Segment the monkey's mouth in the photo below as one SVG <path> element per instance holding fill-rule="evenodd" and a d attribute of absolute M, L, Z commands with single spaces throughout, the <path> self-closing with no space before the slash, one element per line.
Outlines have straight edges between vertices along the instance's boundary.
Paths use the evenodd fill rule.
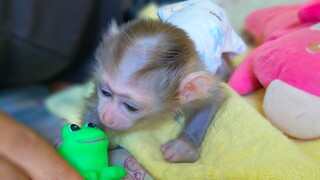
<path fill-rule="evenodd" d="M 87 140 L 78 140 L 79 143 L 84 143 L 84 144 L 88 143 L 92 143 L 102 141 L 107 139 L 105 138 L 97 138 L 99 139 Z"/>

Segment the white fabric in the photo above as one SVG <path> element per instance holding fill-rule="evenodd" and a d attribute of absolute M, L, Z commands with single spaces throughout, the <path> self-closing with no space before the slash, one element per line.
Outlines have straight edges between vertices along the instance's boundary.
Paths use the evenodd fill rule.
<path fill-rule="evenodd" d="M 163 6 L 158 9 L 158 14 L 159 18 L 166 22 L 168 22 L 184 30 L 194 42 L 200 58 L 204 63 L 208 71 L 215 73 L 223 61 L 221 58 L 222 53 L 230 53 L 230 55 L 241 54 L 245 49 L 245 44 L 232 28 L 230 23 L 224 10 L 210 0 L 191 0 Z"/>

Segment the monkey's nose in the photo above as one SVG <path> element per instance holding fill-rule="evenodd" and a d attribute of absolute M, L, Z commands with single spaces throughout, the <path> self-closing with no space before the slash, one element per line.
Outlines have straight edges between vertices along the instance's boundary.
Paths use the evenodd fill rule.
<path fill-rule="evenodd" d="M 104 119 L 104 122 L 107 124 L 113 124 L 113 120 L 111 119 Z"/>
<path fill-rule="evenodd" d="M 113 119 L 109 116 L 107 115 L 109 114 L 105 113 L 103 115 L 103 122 L 106 124 L 112 124 L 113 123 Z"/>

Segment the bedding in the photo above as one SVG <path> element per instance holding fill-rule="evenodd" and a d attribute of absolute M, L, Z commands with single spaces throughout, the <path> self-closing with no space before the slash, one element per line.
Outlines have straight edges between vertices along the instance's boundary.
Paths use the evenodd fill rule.
<path fill-rule="evenodd" d="M 45 102 L 50 93 L 47 87 L 40 85 L 33 85 L 28 87 L 18 88 L 12 88 L 4 90 L 0 90 L 0 109 L 6 112 L 19 121 L 23 124 L 33 129 L 44 137 L 44 138 L 53 143 L 60 135 L 59 129 L 62 127 L 63 123 L 62 119 L 58 117 L 51 114 L 45 106 Z"/>
<path fill-rule="evenodd" d="M 132 130 L 117 136 L 109 132 L 110 140 L 114 143 L 119 144 L 133 155 L 121 154 L 136 159 L 135 163 L 139 162 L 146 170 L 141 167 L 140 172 L 146 172 L 156 179 L 199 179 L 203 179 L 258 178 L 276 178 L 287 179 L 298 178 L 315 179 L 320 176 L 320 157 L 319 153 L 320 145 L 320 140 L 306 141 L 298 141 L 290 139 L 278 130 L 255 109 L 252 105 L 255 105 L 259 109 L 260 104 L 258 95 L 263 95 L 263 92 L 257 91 L 247 97 L 243 97 L 236 94 L 227 84 L 221 84 L 224 91 L 228 96 L 227 100 L 223 105 L 210 127 L 201 148 L 201 156 L 200 160 L 192 164 L 184 163 L 172 164 L 165 162 L 159 149 L 162 144 L 168 140 L 176 136 L 181 128 L 181 123 L 172 119 L 168 119 L 153 125 L 150 130 Z M 55 102 L 52 99 L 46 102 L 49 108 L 53 111 Z M 80 123 L 82 119 L 68 119 L 74 123 Z M 90 85 L 85 85 L 84 88 L 90 87 Z M 78 112 L 82 111 L 80 107 Z M 122 163 L 126 166 L 125 162 Z"/>

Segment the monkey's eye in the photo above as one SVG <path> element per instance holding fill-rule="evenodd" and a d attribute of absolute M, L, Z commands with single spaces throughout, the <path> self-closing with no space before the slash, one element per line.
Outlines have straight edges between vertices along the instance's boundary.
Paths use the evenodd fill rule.
<path fill-rule="evenodd" d="M 88 123 L 87 122 L 86 127 L 98 128 L 98 126 L 96 124 L 92 123 Z"/>
<path fill-rule="evenodd" d="M 138 108 L 134 107 L 133 106 L 126 103 L 124 103 L 124 105 L 128 111 L 133 112 L 139 111 L 138 110 Z"/>
<path fill-rule="evenodd" d="M 107 97 L 111 97 L 113 95 L 111 93 L 103 89 L 101 89 L 102 94 Z"/>
<path fill-rule="evenodd" d="M 70 124 L 69 128 L 70 128 L 71 131 L 75 131 L 80 130 L 80 127 L 75 124 Z"/>

